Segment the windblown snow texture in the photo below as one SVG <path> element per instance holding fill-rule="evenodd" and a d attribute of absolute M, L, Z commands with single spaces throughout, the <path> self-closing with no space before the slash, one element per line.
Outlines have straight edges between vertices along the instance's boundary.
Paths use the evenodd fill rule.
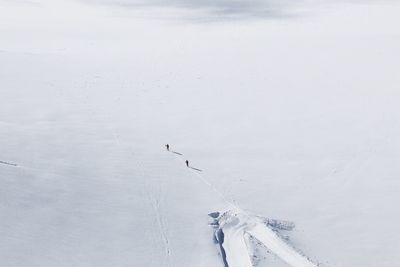
<path fill-rule="evenodd" d="M 0 266 L 13 267 L 128 266 L 161 267 L 222 267 L 220 244 L 229 267 L 242 266 L 272 267 L 310 266 L 314 261 L 328 267 L 395 267 L 400 261 L 400 231 L 395 231 L 400 223 L 400 211 L 395 204 L 400 202 L 400 128 L 399 85 L 400 3 L 396 1 L 342 1 L 296 1 L 304 16 L 294 18 L 270 16 L 247 16 L 258 11 L 251 6 L 244 13 L 236 12 L 246 1 L 199 1 L 184 9 L 184 1 L 176 0 L 173 9 L 156 0 L 154 6 L 94 5 L 86 1 L 54 0 L 0 0 Z M 208 227 L 206 214 L 211 211 L 231 212 L 216 215 L 219 221 Z M 269 218 L 288 219 L 296 223 L 297 231 L 287 232 L 293 224 L 273 221 Z M 221 244 L 215 243 L 214 227 L 219 227 Z M 180 154 L 165 151 L 167 143 Z M 185 159 L 196 169 L 186 168 Z M 210 13 L 204 5 L 215 6 Z"/>

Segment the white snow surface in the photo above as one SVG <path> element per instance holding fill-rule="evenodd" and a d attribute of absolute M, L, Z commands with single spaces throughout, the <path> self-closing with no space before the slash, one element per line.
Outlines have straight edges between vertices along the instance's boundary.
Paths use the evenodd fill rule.
<path fill-rule="evenodd" d="M 238 228 L 225 226 L 228 261 L 234 267 L 268 267 L 313 266 L 305 257 L 325 267 L 395 267 L 400 261 L 400 211 L 396 206 L 400 199 L 400 106 L 399 83 L 400 5 L 394 1 L 331 4 L 309 8 L 301 16 L 288 18 L 205 21 L 178 19 L 186 11 L 160 8 L 148 9 L 108 6 L 61 0 L 0 1 L 0 266 L 14 267 L 59 266 L 223 267 L 208 213 L 240 207 Z M 282 241 L 248 214 L 293 221 L 297 225 L 287 241 Z M 165 151 L 165 143 L 183 156 Z M 184 166 L 186 159 L 201 172 Z"/>
<path fill-rule="evenodd" d="M 298 252 L 287 244 L 275 231 L 265 225 L 265 220 L 263 220 L 259 217 L 249 214 L 239 209 L 234 209 L 224 213 L 219 219 L 219 228 L 224 232 L 224 237 L 223 248 L 225 249 L 227 262 L 230 267 L 253 267 L 253 262 L 251 261 L 250 252 L 246 240 L 250 236 L 256 239 L 269 251 L 291 266 L 296 267 L 315 267 L 317 266 L 306 257 Z"/>

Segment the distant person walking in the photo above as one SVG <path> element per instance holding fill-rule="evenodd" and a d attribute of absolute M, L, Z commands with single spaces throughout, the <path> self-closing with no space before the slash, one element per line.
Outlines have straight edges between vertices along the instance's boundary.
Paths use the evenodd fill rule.
<path fill-rule="evenodd" d="M 169 151 L 169 144 L 164 145 L 166 146 L 167 151 Z"/>
<path fill-rule="evenodd" d="M 185 162 L 187 167 L 189 167 L 189 161 L 187 159 Z"/>

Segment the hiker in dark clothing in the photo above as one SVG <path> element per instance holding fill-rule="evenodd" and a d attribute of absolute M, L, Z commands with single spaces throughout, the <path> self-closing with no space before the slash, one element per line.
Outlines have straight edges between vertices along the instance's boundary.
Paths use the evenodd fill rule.
<path fill-rule="evenodd" d="M 187 159 L 185 162 L 187 167 L 189 167 L 189 161 Z"/>
<path fill-rule="evenodd" d="M 169 144 L 164 145 L 166 146 L 167 151 L 169 151 Z"/>

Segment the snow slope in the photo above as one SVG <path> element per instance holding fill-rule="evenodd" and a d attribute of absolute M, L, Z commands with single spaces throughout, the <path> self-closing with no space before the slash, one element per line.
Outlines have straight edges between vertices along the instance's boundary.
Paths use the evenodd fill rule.
<path fill-rule="evenodd" d="M 1 1 L 0 8 L 0 161 L 18 165 L 0 164 L 0 266 L 186 266 L 211 267 L 224 266 L 207 213 L 232 209 L 232 204 L 247 212 L 239 216 L 240 228 L 226 228 L 226 247 L 231 264 L 249 265 L 243 246 L 251 247 L 250 261 L 258 267 L 305 266 L 308 262 L 293 252 L 299 250 L 315 261 L 330 267 L 394 267 L 400 260 L 400 234 L 395 230 L 400 223 L 400 214 L 395 205 L 399 200 L 400 121 L 398 83 L 399 56 L 398 4 L 345 5 L 331 9 L 317 9 L 313 15 L 295 19 L 226 21 L 206 24 L 151 19 L 154 13 L 144 9 L 139 15 L 129 9 L 58 1 Z M 290 249 L 267 229 L 247 218 L 245 214 L 259 214 L 265 217 L 294 221 L 297 227 L 290 235 Z M 167 143 L 182 156 L 167 152 L 163 146 Z M 185 167 L 185 159 L 201 172 Z"/>

